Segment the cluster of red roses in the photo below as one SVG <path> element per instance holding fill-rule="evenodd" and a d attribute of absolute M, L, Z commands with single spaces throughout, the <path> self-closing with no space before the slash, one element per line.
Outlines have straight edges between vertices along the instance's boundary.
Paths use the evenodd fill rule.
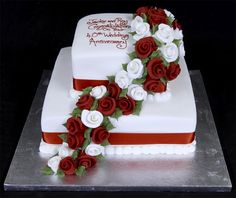
<path fill-rule="evenodd" d="M 175 79 L 179 74 L 180 72 L 180 68 L 179 64 L 172 62 L 167 66 L 164 66 L 163 61 L 161 58 L 156 57 L 148 61 L 146 65 L 147 67 L 148 74 L 144 83 L 144 88 L 146 91 L 150 91 L 156 93 L 158 93 L 166 91 L 166 84 L 161 81 L 162 78 L 166 81 Z M 142 59 L 149 58 L 152 53 L 158 49 L 158 46 L 153 37 L 145 37 L 136 42 L 135 47 L 135 52 L 138 58 Z"/>
<path fill-rule="evenodd" d="M 160 93 L 166 91 L 166 83 L 168 80 L 172 80 L 176 78 L 179 74 L 180 72 L 180 66 L 177 64 L 173 62 L 168 65 L 168 67 L 165 67 L 161 58 L 156 57 L 147 62 L 147 66 L 148 74 L 144 83 L 144 88 L 146 91 L 150 91 L 156 93 Z M 136 10 L 136 15 L 143 17 L 145 15 L 146 18 L 148 22 L 151 26 L 152 27 L 161 23 L 168 24 L 168 18 L 164 10 L 160 8 L 150 7 L 152 8 L 146 7 L 141 7 Z M 147 37 L 143 38 L 136 42 L 135 47 L 135 52 L 138 58 L 143 59 L 148 58 L 152 53 L 158 49 L 158 46 L 153 37 L 149 36 L 151 37 Z M 175 30 L 177 28 L 181 29 L 181 25 L 178 23 L 176 19 L 171 24 Z M 161 81 L 161 80 L 161 79 L 165 81 Z"/>
<path fill-rule="evenodd" d="M 101 112 L 104 116 L 110 116 L 115 112 L 116 108 L 119 108 L 122 112 L 123 115 L 127 115 L 132 114 L 135 108 L 136 104 L 135 100 L 128 96 L 123 97 L 119 97 L 122 90 L 115 82 L 112 82 L 107 85 L 108 95 L 109 96 L 105 96 L 98 100 L 98 104 L 97 111 Z M 90 110 L 94 102 L 95 98 L 93 97 L 89 94 L 84 94 L 86 95 L 81 96 L 77 103 L 76 104 L 79 108 L 81 110 L 85 109 Z"/>
<path fill-rule="evenodd" d="M 152 27 L 161 23 L 168 24 L 168 19 L 166 14 L 164 10 L 164 9 L 153 7 L 141 7 L 136 10 L 136 15 L 141 16 L 146 15 L 148 23 L 152 26 L 150 27 Z M 178 28 L 181 29 L 181 26 L 176 19 L 172 22 L 172 25 L 174 29 Z"/>
<path fill-rule="evenodd" d="M 133 113 L 136 103 L 132 98 L 128 96 L 124 97 L 119 97 L 122 90 L 116 83 L 112 82 L 107 85 L 108 96 L 103 96 L 98 102 L 96 110 L 97 110 L 106 116 L 111 116 L 115 112 L 116 108 L 120 108 L 123 115 L 128 115 Z M 68 147 L 74 150 L 78 150 L 83 146 L 85 139 L 84 135 L 87 128 L 82 122 L 79 116 L 71 117 L 66 121 L 66 127 L 68 131 L 67 138 Z M 83 150 L 80 155 L 75 159 L 69 156 L 65 158 L 60 161 L 59 168 L 67 175 L 74 174 L 76 169 L 80 166 L 84 166 L 87 169 L 93 167 L 96 163 L 96 158 L 85 154 Z M 99 127 L 92 129 L 90 136 L 92 141 L 97 144 L 101 144 L 103 141 L 108 139 L 109 135 L 107 129 L 103 126 L 99 126 Z M 81 111 L 85 109 L 90 111 L 96 99 L 89 94 L 83 94 L 77 102 L 76 105 Z"/>
<path fill-rule="evenodd" d="M 59 166 L 60 170 L 64 172 L 63 173 L 67 175 L 71 175 L 75 174 L 77 168 L 82 167 L 86 170 L 95 166 L 96 164 L 96 158 L 91 156 L 85 155 L 87 154 L 82 153 L 80 156 L 75 159 L 70 156 L 68 156 L 64 158 L 60 161 Z"/>

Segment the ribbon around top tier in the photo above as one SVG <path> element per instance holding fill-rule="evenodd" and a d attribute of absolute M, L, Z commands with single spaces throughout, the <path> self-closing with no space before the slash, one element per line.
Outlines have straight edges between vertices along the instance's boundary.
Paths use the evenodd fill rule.
<path fill-rule="evenodd" d="M 188 144 L 192 142 L 195 138 L 195 132 L 192 132 L 188 133 L 110 133 L 108 140 L 111 145 L 130 145 L 149 144 Z M 65 134 L 67 133 L 63 133 L 53 132 L 54 133 L 48 132 L 42 132 L 42 137 L 44 141 L 45 142 L 51 144 L 61 144 L 62 142 L 61 138 L 58 136 L 61 134 Z"/>
<path fill-rule="evenodd" d="M 86 88 L 90 86 L 98 86 L 102 85 L 107 86 L 109 82 L 108 80 L 96 80 L 80 79 L 74 79 L 73 77 L 73 88 L 78 91 L 82 91 L 85 87 Z"/>

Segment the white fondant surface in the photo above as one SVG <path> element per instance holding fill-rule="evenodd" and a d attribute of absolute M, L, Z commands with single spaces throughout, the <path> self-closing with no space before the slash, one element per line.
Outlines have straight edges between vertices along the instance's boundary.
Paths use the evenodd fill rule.
<path fill-rule="evenodd" d="M 129 61 L 128 53 L 133 51 L 133 43 L 135 42 L 132 37 L 128 34 L 131 30 L 130 25 L 132 18 L 132 14 L 104 13 L 106 14 L 95 14 L 87 16 L 79 20 L 76 30 L 72 47 L 72 57 L 73 77 L 77 79 L 95 79 L 106 80 L 106 76 L 115 75 L 121 68 L 121 64 Z"/>
<path fill-rule="evenodd" d="M 150 133 L 181 133 L 194 132 L 196 127 L 196 109 L 190 78 L 184 58 L 180 58 L 180 62 L 181 72 L 177 79 L 174 80 L 169 83 L 169 88 L 171 92 L 171 98 L 165 102 L 149 101 L 144 102 L 140 116 L 136 116 L 132 115 L 120 117 L 118 121 L 114 121 L 114 125 L 117 127 L 110 132 L 141 133 L 145 132 Z M 41 122 L 42 126 L 42 131 L 47 132 L 66 132 L 66 129 L 63 125 L 70 116 L 70 114 L 75 106 L 75 100 L 69 95 L 72 85 L 71 54 L 71 48 L 63 48 L 60 52 L 57 59 L 46 95 L 43 107 L 42 118 Z"/>

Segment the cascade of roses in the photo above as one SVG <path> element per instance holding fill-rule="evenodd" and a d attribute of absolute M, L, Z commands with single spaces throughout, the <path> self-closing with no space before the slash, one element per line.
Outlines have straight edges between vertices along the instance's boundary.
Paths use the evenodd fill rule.
<path fill-rule="evenodd" d="M 68 133 L 60 135 L 63 143 L 58 150 L 58 155 L 57 155 L 48 160 L 48 166 L 42 171 L 46 174 L 56 173 L 60 176 L 77 174 L 79 176 L 83 175 L 86 170 L 95 166 L 98 158 L 100 160 L 104 152 L 104 146 L 109 145 L 109 131 L 114 128 L 112 120 L 129 114 L 138 115 L 142 108 L 143 101 L 147 99 L 148 94 L 159 94 L 166 91 L 168 81 L 174 80 L 179 75 L 181 70 L 178 63 L 179 57 L 184 56 L 183 36 L 180 24 L 178 23 L 173 14 L 166 10 L 152 7 L 140 7 L 137 10 L 131 23 L 131 34 L 136 42 L 134 45 L 134 51 L 129 54 L 130 62 L 122 65 L 122 70 L 113 76 L 108 76 L 109 84 L 106 86 L 102 85 L 94 87 L 88 87 L 83 90 L 70 117 L 65 124 Z"/>

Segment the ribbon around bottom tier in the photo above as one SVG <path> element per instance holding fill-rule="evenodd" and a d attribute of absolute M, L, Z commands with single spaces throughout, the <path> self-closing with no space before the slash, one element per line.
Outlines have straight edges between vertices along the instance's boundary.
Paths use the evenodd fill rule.
<path fill-rule="evenodd" d="M 111 145 L 130 145 L 149 144 L 187 144 L 192 143 L 195 138 L 195 132 L 191 132 L 187 133 L 110 133 L 108 140 Z M 65 134 L 67 133 L 51 132 L 42 132 L 42 137 L 44 141 L 45 142 L 51 144 L 61 144 L 62 142 L 61 138 L 58 136 L 61 134 Z"/>

